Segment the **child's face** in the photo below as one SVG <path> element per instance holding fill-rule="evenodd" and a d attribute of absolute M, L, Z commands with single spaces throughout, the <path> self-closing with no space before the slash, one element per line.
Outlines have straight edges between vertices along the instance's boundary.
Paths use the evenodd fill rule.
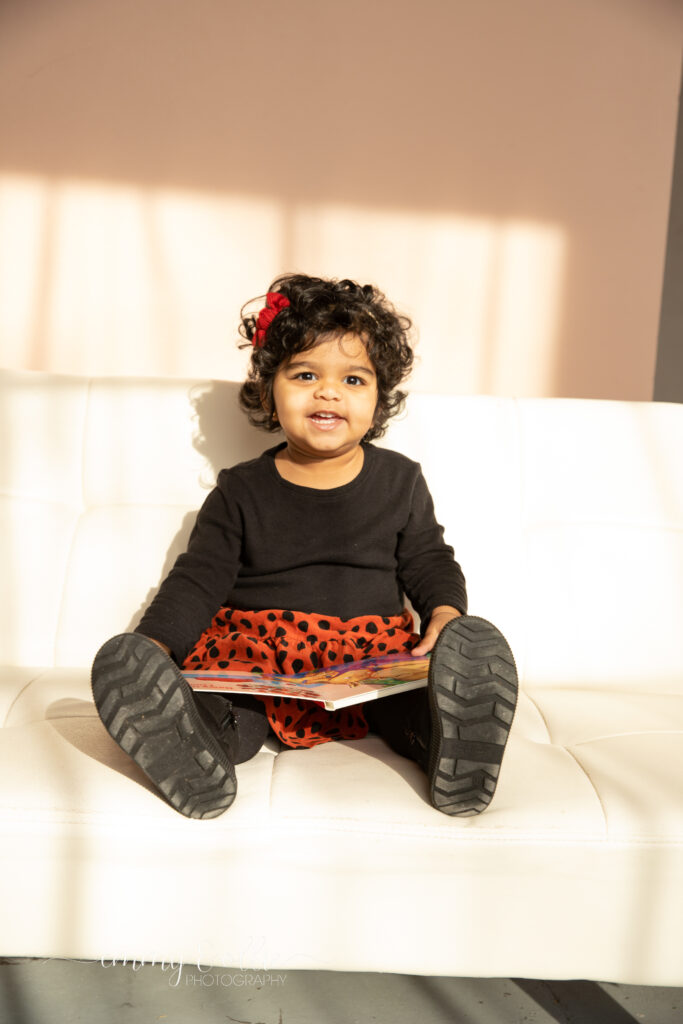
<path fill-rule="evenodd" d="M 311 349 L 295 355 L 277 371 L 273 385 L 273 397 L 278 419 L 290 445 L 303 455 L 315 458 L 333 458 L 347 454 L 355 448 L 372 425 L 378 398 L 376 374 L 361 338 L 353 333 L 341 337 L 322 340 Z"/>

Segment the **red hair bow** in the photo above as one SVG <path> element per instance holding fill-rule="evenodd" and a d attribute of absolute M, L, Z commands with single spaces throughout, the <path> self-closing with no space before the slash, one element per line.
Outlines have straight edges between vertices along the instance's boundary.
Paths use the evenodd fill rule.
<path fill-rule="evenodd" d="M 278 314 L 283 309 L 290 305 L 290 300 L 285 296 L 278 292 L 268 292 L 266 298 L 266 305 L 259 313 L 255 323 L 255 330 L 252 340 L 252 346 L 261 348 L 265 343 L 267 329 Z"/>

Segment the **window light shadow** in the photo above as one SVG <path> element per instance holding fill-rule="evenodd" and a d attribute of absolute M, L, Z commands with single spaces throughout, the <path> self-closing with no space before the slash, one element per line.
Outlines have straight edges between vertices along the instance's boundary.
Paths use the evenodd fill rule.
<path fill-rule="evenodd" d="M 300 203 L 238 195 L 196 193 L 33 176 L 0 176 L 0 366 L 92 375 L 163 376 L 242 380 L 248 353 L 237 349 L 239 310 L 247 300 L 262 293 L 274 276 L 286 269 L 372 281 L 413 318 L 418 333 L 417 364 L 410 386 L 425 391 L 468 393 L 543 395 L 556 392 L 556 347 L 566 261 L 566 237 L 556 224 L 327 203 Z"/>

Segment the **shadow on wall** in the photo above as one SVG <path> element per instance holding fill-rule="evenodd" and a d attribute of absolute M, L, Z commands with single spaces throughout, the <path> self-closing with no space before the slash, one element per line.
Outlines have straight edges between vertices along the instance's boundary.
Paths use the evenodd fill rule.
<path fill-rule="evenodd" d="M 251 426 L 246 416 L 237 414 L 239 383 L 218 381 L 198 384 L 191 388 L 188 395 L 194 424 L 192 445 L 204 460 L 199 479 L 202 488 L 208 491 L 212 488 L 221 469 L 258 456 L 266 448 L 278 443 L 283 438 L 281 433 L 268 434 Z M 169 545 L 157 583 L 151 587 L 125 627 L 126 632 L 133 630 L 181 553 L 185 551 L 196 519 L 197 509 L 184 515 L 181 526 Z"/>
<path fill-rule="evenodd" d="M 266 448 L 278 443 L 284 438 L 281 432 L 270 433 L 256 428 L 250 424 L 246 414 L 236 415 L 234 411 L 239 408 L 239 383 L 215 381 L 194 386 L 189 393 L 195 427 L 192 440 L 193 446 L 207 461 L 208 482 L 202 474 L 202 483 L 212 485 L 220 470 L 235 463 L 257 457 Z M 237 460 L 234 453 L 239 453 Z"/>

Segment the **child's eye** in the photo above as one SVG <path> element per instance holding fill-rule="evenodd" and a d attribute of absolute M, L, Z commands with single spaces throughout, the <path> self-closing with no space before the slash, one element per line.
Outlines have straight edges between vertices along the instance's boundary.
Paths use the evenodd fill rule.
<path fill-rule="evenodd" d="M 296 373 L 294 377 L 295 380 L 303 380 L 310 381 L 315 379 L 315 374 L 310 371 L 301 371 Z"/>
<path fill-rule="evenodd" d="M 361 386 L 365 384 L 365 380 L 362 378 L 355 375 L 350 375 L 345 378 L 346 383 L 354 387 Z"/>

